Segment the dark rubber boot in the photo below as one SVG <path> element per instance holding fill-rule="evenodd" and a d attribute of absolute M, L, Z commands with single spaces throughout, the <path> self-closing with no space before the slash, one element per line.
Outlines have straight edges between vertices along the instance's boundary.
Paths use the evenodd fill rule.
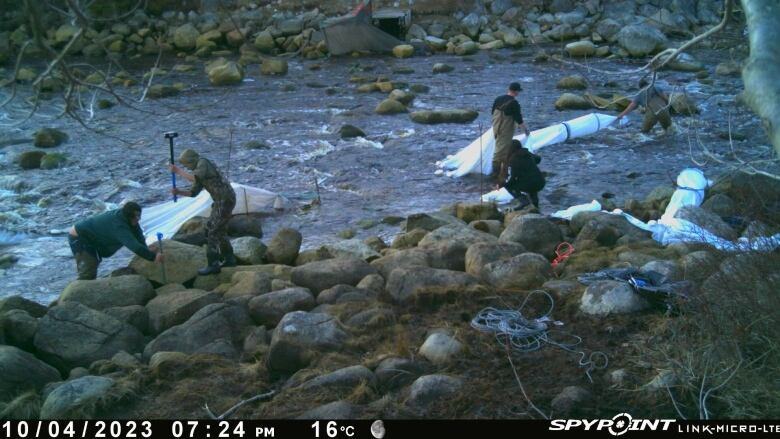
<path fill-rule="evenodd" d="M 238 265 L 238 263 L 235 256 L 233 252 L 231 250 L 231 252 L 224 255 L 224 260 L 222 264 L 221 263 L 221 267 L 234 267 Z"/>
<path fill-rule="evenodd" d="M 218 255 L 213 253 L 207 252 L 207 256 L 208 266 L 198 270 L 198 274 L 203 276 L 215 274 L 219 274 L 221 271 Z"/>

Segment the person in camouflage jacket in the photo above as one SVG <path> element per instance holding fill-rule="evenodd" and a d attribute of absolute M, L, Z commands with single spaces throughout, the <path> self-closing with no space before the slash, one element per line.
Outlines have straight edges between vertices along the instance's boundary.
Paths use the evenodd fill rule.
<path fill-rule="evenodd" d="M 227 225 L 236 203 L 236 195 L 228 180 L 222 175 L 212 161 L 202 157 L 192 149 L 184 149 L 179 158 L 180 163 L 192 172 L 192 174 L 172 164 L 169 167 L 172 172 L 193 183 L 189 190 L 185 190 L 176 188 L 172 189 L 172 194 L 192 197 L 197 196 L 203 188 L 210 194 L 213 201 L 209 218 L 206 225 L 207 251 L 208 266 L 199 270 L 200 275 L 218 274 L 221 270 L 221 266 L 236 266 L 236 261 L 231 244 L 227 237 Z M 220 255 L 224 262 L 220 266 Z"/>

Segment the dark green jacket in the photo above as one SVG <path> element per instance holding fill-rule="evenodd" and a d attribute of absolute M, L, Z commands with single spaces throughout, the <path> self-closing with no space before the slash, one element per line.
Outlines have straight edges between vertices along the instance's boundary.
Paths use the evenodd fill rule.
<path fill-rule="evenodd" d="M 86 244 L 95 249 L 101 257 L 109 257 L 116 253 L 123 245 L 139 256 L 150 261 L 154 260 L 156 255 L 147 246 L 140 226 L 132 226 L 122 213 L 121 209 L 116 209 L 94 216 L 75 224 L 75 228 L 79 238 Z"/>

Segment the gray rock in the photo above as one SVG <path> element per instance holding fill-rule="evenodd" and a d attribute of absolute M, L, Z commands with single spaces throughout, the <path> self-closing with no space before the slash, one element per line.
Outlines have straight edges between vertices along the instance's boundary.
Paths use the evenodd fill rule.
<path fill-rule="evenodd" d="M 376 386 L 376 378 L 373 372 L 364 366 L 358 365 L 346 367 L 324 375 L 319 376 L 303 383 L 300 388 L 309 391 L 327 392 L 328 395 L 339 397 L 340 396 L 344 397 L 349 395 L 353 389 L 365 383 L 372 388 Z"/>
<path fill-rule="evenodd" d="M 556 413 L 565 414 L 571 413 L 576 408 L 586 403 L 592 396 L 590 392 L 578 386 L 567 386 L 551 401 L 551 406 Z"/>
<path fill-rule="evenodd" d="M 418 228 L 409 232 L 403 233 L 396 236 L 391 244 L 391 248 L 398 249 L 406 249 L 418 246 L 419 241 L 423 239 L 428 232 L 429 231 L 422 229 Z"/>
<path fill-rule="evenodd" d="M 651 271 L 662 274 L 661 283 L 680 281 L 683 277 L 683 272 L 676 262 L 668 260 L 655 260 L 657 261 L 652 261 L 642 266 L 640 270 L 644 272 Z"/>
<path fill-rule="evenodd" d="M 243 350 L 245 354 L 252 355 L 259 351 L 266 352 L 263 348 L 268 346 L 268 330 L 263 326 L 257 326 L 249 330 L 248 334 L 245 338 L 243 344 Z"/>
<path fill-rule="evenodd" d="M 170 328 L 185 322 L 198 311 L 206 306 L 220 301 L 220 294 L 213 292 L 208 292 L 196 289 L 189 289 L 158 296 L 151 300 L 146 306 L 149 318 L 149 328 L 153 334 L 158 334 Z"/>
<path fill-rule="evenodd" d="M 341 328 L 337 320 L 326 314 L 295 311 L 285 315 L 274 330 L 267 359 L 269 370 L 292 373 L 308 365 L 316 356 L 325 352 L 338 351 L 348 339 L 348 335 Z"/>
<path fill-rule="evenodd" d="M 137 368 L 141 366 L 141 362 L 134 356 L 124 351 L 120 351 L 111 358 L 111 362 L 120 367 L 124 369 L 133 369 Z"/>
<path fill-rule="evenodd" d="M 469 14 L 461 20 L 460 28 L 464 33 L 473 39 L 477 37 L 482 26 L 482 22 L 479 15 L 472 13 Z"/>
<path fill-rule="evenodd" d="M 344 303 L 350 301 L 368 301 L 373 299 L 374 295 L 370 292 L 366 290 L 362 290 L 350 285 L 339 284 L 322 291 L 317 297 L 317 303 L 322 304 Z"/>
<path fill-rule="evenodd" d="M 668 46 L 668 41 L 662 32 L 656 28 L 647 24 L 635 24 L 624 27 L 618 32 L 617 39 L 620 46 L 628 52 L 631 56 L 640 57 L 648 55 L 664 49 Z"/>
<path fill-rule="evenodd" d="M 359 239 L 347 239 L 330 244 L 329 243 L 326 247 L 329 253 L 335 258 L 357 258 L 369 262 L 380 257 L 381 255 L 367 244 Z"/>
<path fill-rule="evenodd" d="M 595 55 L 596 51 L 596 46 L 590 41 L 579 41 L 577 42 L 570 43 L 565 46 L 565 49 L 569 56 L 574 57 L 591 57 Z"/>
<path fill-rule="evenodd" d="M 716 214 L 702 208 L 694 206 L 684 206 L 675 213 L 675 218 L 686 220 L 691 222 L 722 238 L 729 240 L 737 240 L 738 234 Z"/>
<path fill-rule="evenodd" d="M 267 53 L 272 53 L 276 47 L 274 39 L 270 32 L 264 31 L 259 33 L 256 37 L 254 41 L 254 47 L 258 49 L 260 52 Z"/>
<path fill-rule="evenodd" d="M 572 26 L 568 24 L 561 24 L 554 27 L 550 30 L 543 33 L 543 36 L 550 39 L 554 41 L 563 41 L 573 39 L 579 36 Z"/>
<path fill-rule="evenodd" d="M 297 419 L 316 420 L 343 420 L 356 419 L 360 417 L 361 411 L 359 407 L 347 401 L 339 400 L 315 408 L 307 411 L 300 415 Z"/>
<path fill-rule="evenodd" d="M 292 229 L 286 228 L 280 230 L 272 239 L 268 245 L 266 256 L 269 263 L 289 265 L 293 265 L 299 253 L 302 240 L 302 236 L 299 231 Z"/>
<path fill-rule="evenodd" d="M 19 295 L 15 295 L 0 299 L 0 315 L 8 311 L 17 309 L 26 311 L 29 314 L 34 317 L 41 317 L 47 313 L 48 308 L 36 302 L 26 299 Z"/>
<path fill-rule="evenodd" d="M 360 281 L 356 287 L 359 289 L 368 291 L 376 295 L 381 294 L 384 290 L 385 281 L 382 275 L 378 274 L 372 274 L 367 276 Z"/>
<path fill-rule="evenodd" d="M 580 290 L 580 284 L 574 281 L 560 280 L 552 280 L 545 282 L 541 288 L 554 294 L 556 298 L 561 299 L 565 298 L 574 294 Z"/>
<path fill-rule="evenodd" d="M 533 253 L 524 253 L 508 259 L 500 260 L 486 264 L 483 268 L 483 278 L 495 287 L 503 289 L 511 289 L 515 288 L 524 289 L 532 289 L 540 286 L 552 276 L 552 270 L 549 261 L 539 254 Z"/>
<path fill-rule="evenodd" d="M 225 303 L 215 303 L 202 308 L 183 324 L 175 326 L 165 331 L 146 346 L 143 352 L 145 359 L 149 359 L 157 352 L 168 351 L 188 353 L 212 353 L 225 354 L 229 357 L 237 354 L 235 349 L 226 351 L 222 349 L 225 345 L 229 348 L 241 345 L 244 338 L 244 334 L 251 323 L 250 319 L 244 307 Z M 219 351 L 214 347 L 220 347 Z"/>
<path fill-rule="evenodd" d="M 30 351 L 33 351 L 33 338 L 38 329 L 38 320 L 25 311 L 20 309 L 16 309 L 0 314 L 0 330 L 4 335 L 6 344 Z"/>
<path fill-rule="evenodd" d="M 320 261 L 334 258 L 329 249 L 324 246 L 322 246 L 316 249 L 306 250 L 299 253 L 295 261 L 295 266 L 300 266 L 312 262 Z"/>
<path fill-rule="evenodd" d="M 488 233 L 498 238 L 504 229 L 502 221 L 496 220 L 476 220 L 469 223 L 469 227 L 482 232 Z"/>
<path fill-rule="evenodd" d="M 298 16 L 294 18 L 288 19 L 281 22 L 277 25 L 281 36 L 288 36 L 300 34 L 304 28 L 304 20 Z"/>
<path fill-rule="evenodd" d="M 588 286 L 581 299 L 580 310 L 585 313 L 594 316 L 605 316 L 613 314 L 624 314 L 643 310 L 648 306 L 647 302 L 633 291 L 629 284 L 622 282 L 608 280 L 596 282 Z"/>
<path fill-rule="evenodd" d="M 264 273 L 255 271 L 240 271 L 233 274 L 232 281 L 232 285 L 224 294 L 225 299 L 235 298 L 243 296 L 247 296 L 252 297 L 261 295 L 271 291 L 271 277 Z"/>
<path fill-rule="evenodd" d="M 0 390 L 1 399 L 6 402 L 10 397 L 28 390 L 40 391 L 48 383 L 61 380 L 60 374 L 56 369 L 41 361 L 31 354 L 13 346 L 0 345 Z"/>
<path fill-rule="evenodd" d="M 97 406 L 109 397 L 111 391 L 115 384 L 114 379 L 98 376 L 86 376 L 66 382 L 58 387 L 47 396 L 41 408 L 40 419 L 75 419 L 93 416 Z"/>
<path fill-rule="evenodd" d="M 163 265 L 148 261 L 138 256 L 134 256 L 129 265 L 135 272 L 151 281 L 161 284 L 166 283 L 176 283 L 183 284 L 194 278 L 198 275 L 197 270 L 207 265 L 205 250 L 201 247 L 170 240 L 163 240 L 163 250 L 165 257 L 165 264 Z M 164 269 L 166 277 L 164 283 L 163 273 Z"/>
<path fill-rule="evenodd" d="M 623 26 L 615 20 L 610 18 L 606 18 L 598 22 L 596 26 L 596 32 L 606 40 L 610 42 L 616 41 L 617 35 Z"/>
<path fill-rule="evenodd" d="M 508 259 L 527 251 L 522 244 L 511 242 L 505 242 L 496 244 L 483 242 L 479 242 L 469 246 L 465 256 L 465 271 L 470 274 L 476 277 L 481 277 L 483 272 L 483 268 L 486 264 L 504 259 Z"/>
<path fill-rule="evenodd" d="M 233 239 L 230 243 L 233 247 L 235 255 L 239 263 L 250 265 L 258 265 L 263 263 L 267 252 L 267 248 L 260 239 L 252 236 L 247 236 Z"/>
<path fill-rule="evenodd" d="M 266 75 L 285 75 L 288 71 L 289 68 L 287 60 L 279 58 L 265 58 L 262 63 L 260 70 L 261 74 Z"/>
<path fill-rule="evenodd" d="M 560 229 L 554 224 L 541 215 L 533 214 L 518 217 L 511 221 L 499 238 L 499 242 L 514 242 L 522 244 L 529 252 L 538 253 L 546 257 L 553 257 L 556 248 L 563 238 Z"/>
<path fill-rule="evenodd" d="M 405 302 L 416 299 L 420 295 L 431 291 L 444 292 L 450 291 L 461 292 L 465 289 L 478 283 L 477 279 L 466 273 L 423 267 L 412 267 L 408 268 L 398 268 L 392 271 L 387 282 L 386 290 L 396 302 Z"/>
<path fill-rule="evenodd" d="M 349 124 L 344 124 L 339 130 L 339 134 L 342 139 L 345 139 L 359 137 L 365 137 L 366 135 L 364 131 L 354 126 Z"/>
<path fill-rule="evenodd" d="M 355 329 L 362 330 L 377 329 L 395 324 L 396 320 L 394 312 L 392 310 L 384 308 L 372 308 L 358 313 L 349 318 L 346 322 L 346 325 Z"/>
<path fill-rule="evenodd" d="M 701 207 L 721 217 L 727 217 L 736 215 L 737 211 L 737 205 L 727 194 L 718 193 L 710 197 L 703 203 Z"/>
<path fill-rule="evenodd" d="M 583 76 L 579 75 L 571 75 L 560 79 L 556 86 L 557 88 L 562 89 L 587 89 L 587 81 Z"/>
<path fill-rule="evenodd" d="M 466 56 L 476 54 L 479 50 L 479 45 L 472 41 L 467 41 L 460 44 L 455 47 L 455 54 L 459 56 Z"/>
<path fill-rule="evenodd" d="M 339 284 L 355 285 L 367 275 L 377 273 L 376 269 L 364 261 L 356 258 L 337 258 L 327 260 L 309 263 L 302 266 L 296 267 L 292 270 L 291 276 L 291 280 L 294 284 L 305 287 L 312 291 L 315 295 L 324 290 Z"/>
<path fill-rule="evenodd" d="M 197 39 L 200 35 L 199 31 L 192 24 L 188 23 L 175 29 L 173 41 L 176 47 L 183 50 L 191 50 L 195 48 L 197 43 Z"/>
<path fill-rule="evenodd" d="M 448 363 L 463 350 L 463 345 L 457 340 L 442 332 L 435 332 L 427 338 L 419 350 L 419 354 L 435 365 L 442 365 Z"/>
<path fill-rule="evenodd" d="M 222 60 L 218 60 L 207 65 L 206 70 L 209 81 L 212 85 L 219 86 L 232 85 L 241 83 L 244 77 L 244 69 L 237 63 L 232 61 Z"/>
<path fill-rule="evenodd" d="M 428 254 L 424 251 L 420 249 L 410 249 L 394 252 L 376 260 L 372 261 L 371 265 L 376 268 L 385 279 L 389 278 L 391 272 L 397 268 L 425 267 L 429 267 Z"/>
<path fill-rule="evenodd" d="M 383 360 L 376 368 L 374 372 L 376 377 L 379 388 L 388 391 L 396 390 L 409 384 L 415 380 L 423 373 L 423 369 L 420 364 L 405 358 L 390 357 Z"/>
<path fill-rule="evenodd" d="M 410 113 L 411 120 L 417 123 L 424 124 L 460 123 L 470 123 L 478 117 L 478 112 L 470 109 L 448 109 L 444 110 L 430 110 L 418 111 Z"/>
<path fill-rule="evenodd" d="M 105 314 L 75 302 L 69 302 L 52 307 L 39 323 L 39 328 L 34 339 L 34 344 L 44 359 L 61 370 L 69 370 L 77 366 L 88 366 L 95 361 L 109 358 L 119 351 L 138 352 L 142 349 L 144 340 L 141 332 L 131 326 Z"/>
<path fill-rule="evenodd" d="M 432 403 L 445 401 L 453 397 L 460 392 L 464 384 L 462 379 L 444 375 L 434 374 L 436 375 L 425 375 L 420 377 L 414 381 L 410 388 L 409 396 L 406 402 L 409 406 L 421 411 L 425 412 Z"/>
<path fill-rule="evenodd" d="M 421 213 L 409 215 L 406 220 L 406 225 L 405 230 L 408 232 L 418 229 L 422 229 L 428 231 L 432 231 L 442 226 L 451 224 L 456 225 L 466 225 L 466 223 L 452 215 L 439 212 L 433 212 L 429 213 Z"/>
<path fill-rule="evenodd" d="M 455 69 L 452 66 L 444 63 L 436 63 L 433 65 L 432 72 L 435 74 L 447 73 L 452 71 Z"/>
<path fill-rule="evenodd" d="M 418 244 L 418 248 L 425 250 L 434 248 L 443 244 L 448 244 L 459 243 L 466 247 L 478 242 L 497 243 L 498 239 L 494 236 L 463 225 L 445 225 L 427 234 Z"/>
<path fill-rule="evenodd" d="M 115 277 L 103 278 L 92 280 L 77 280 L 70 283 L 65 289 L 59 299 L 59 303 L 76 302 L 99 311 L 108 308 L 135 305 L 144 305 L 156 295 L 151 283 L 140 275 L 128 275 Z"/>
<path fill-rule="evenodd" d="M 385 115 L 391 115 L 396 114 L 403 113 L 407 112 L 406 106 L 400 102 L 393 99 L 388 98 L 380 102 L 376 107 L 374 111 L 378 114 Z"/>
<path fill-rule="evenodd" d="M 258 324 L 270 327 L 276 326 L 285 314 L 294 311 L 308 311 L 315 307 L 317 302 L 314 297 L 308 289 L 296 287 L 272 292 L 255 297 L 249 301 L 249 313 L 253 320 Z"/>
<path fill-rule="evenodd" d="M 128 324 L 134 327 L 143 333 L 147 333 L 149 328 L 149 315 L 147 310 L 144 306 L 136 305 L 129 305 L 131 306 L 107 308 L 102 311 L 110 316 L 115 318 L 120 321 Z"/>

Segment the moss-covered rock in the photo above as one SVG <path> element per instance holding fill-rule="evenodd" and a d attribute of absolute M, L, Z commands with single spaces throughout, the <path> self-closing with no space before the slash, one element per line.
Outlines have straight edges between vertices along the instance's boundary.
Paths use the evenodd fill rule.
<path fill-rule="evenodd" d="M 34 138 L 34 145 L 38 147 L 45 148 L 55 147 L 68 140 L 68 136 L 64 132 L 54 128 L 43 128 L 35 133 Z"/>
<path fill-rule="evenodd" d="M 42 158 L 47 154 L 42 151 L 25 151 L 20 154 L 17 158 L 17 162 L 21 168 L 27 170 L 32 169 L 36 169 L 40 168 Z"/>
<path fill-rule="evenodd" d="M 60 153 L 47 153 L 41 160 L 40 164 L 40 168 L 45 170 L 49 170 L 59 168 L 64 166 L 67 162 L 67 158 L 64 154 Z"/>

